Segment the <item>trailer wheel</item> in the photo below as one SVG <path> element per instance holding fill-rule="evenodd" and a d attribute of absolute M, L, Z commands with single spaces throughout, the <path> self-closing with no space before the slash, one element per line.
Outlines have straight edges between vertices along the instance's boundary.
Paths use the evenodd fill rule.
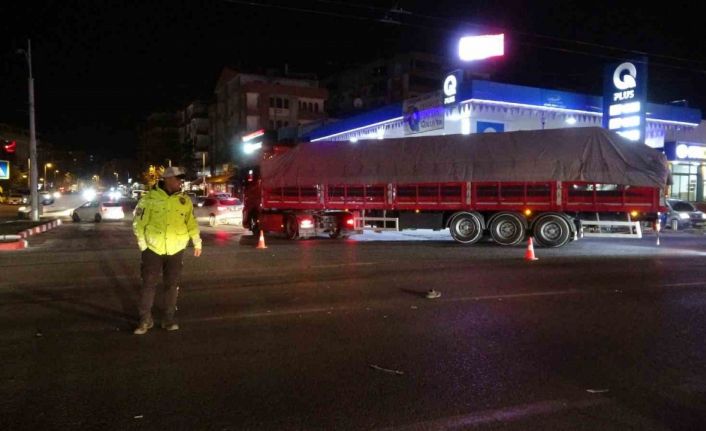
<path fill-rule="evenodd" d="M 449 227 L 452 237 L 456 242 L 464 244 L 473 244 L 479 241 L 482 237 L 483 233 L 481 219 L 477 214 L 471 213 L 461 213 L 452 218 Z"/>
<path fill-rule="evenodd" d="M 533 227 L 533 231 L 534 237 L 538 244 L 544 247 L 560 247 L 564 245 L 569 241 L 571 234 L 570 227 L 567 221 L 559 215 L 550 214 L 541 217 L 536 221 Z"/>
<path fill-rule="evenodd" d="M 287 217 L 285 225 L 285 233 L 287 238 L 291 240 L 295 240 L 299 238 L 298 226 L 297 225 L 296 217 Z"/>
<path fill-rule="evenodd" d="M 516 214 L 508 213 L 497 215 L 490 224 L 490 235 L 495 242 L 501 245 L 508 246 L 517 245 L 524 239 L 526 234 L 525 225 L 521 219 Z"/>

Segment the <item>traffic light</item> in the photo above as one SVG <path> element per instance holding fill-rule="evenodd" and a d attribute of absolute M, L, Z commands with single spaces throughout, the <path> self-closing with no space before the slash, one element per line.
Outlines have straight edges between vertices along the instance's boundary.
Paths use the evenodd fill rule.
<path fill-rule="evenodd" d="M 16 145 L 17 147 L 16 141 L 12 140 L 14 141 L 5 141 L 4 146 L 3 144 L 4 150 L 4 152 L 8 154 L 14 154 L 16 151 Z"/>

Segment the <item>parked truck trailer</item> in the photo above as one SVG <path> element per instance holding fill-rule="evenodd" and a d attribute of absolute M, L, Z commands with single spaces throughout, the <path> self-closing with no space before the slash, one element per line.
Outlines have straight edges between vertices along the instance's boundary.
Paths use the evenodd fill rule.
<path fill-rule="evenodd" d="M 602 128 L 573 128 L 486 134 L 415 137 L 396 139 L 303 143 L 281 154 L 269 154 L 261 162 L 259 174 L 246 190 L 244 213 L 245 224 L 254 232 L 281 233 L 292 239 L 328 234 L 331 238 L 343 238 L 365 230 L 449 229 L 453 239 L 460 244 L 475 244 L 487 235 L 500 245 L 516 245 L 531 235 L 541 247 L 559 247 L 580 236 L 587 228 L 632 233 L 643 222 L 655 222 L 664 207 L 664 190 L 670 177 L 664 154 L 641 143 L 632 142 Z"/>

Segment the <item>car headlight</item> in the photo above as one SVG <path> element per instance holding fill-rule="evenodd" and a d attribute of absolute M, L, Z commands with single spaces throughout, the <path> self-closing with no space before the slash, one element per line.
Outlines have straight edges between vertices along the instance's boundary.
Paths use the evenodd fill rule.
<path fill-rule="evenodd" d="M 27 207 L 25 206 L 20 206 L 18 209 L 19 212 L 22 212 L 27 211 Z"/>
<path fill-rule="evenodd" d="M 688 213 L 686 213 L 681 212 L 677 214 L 680 219 L 689 219 L 690 217 Z"/>

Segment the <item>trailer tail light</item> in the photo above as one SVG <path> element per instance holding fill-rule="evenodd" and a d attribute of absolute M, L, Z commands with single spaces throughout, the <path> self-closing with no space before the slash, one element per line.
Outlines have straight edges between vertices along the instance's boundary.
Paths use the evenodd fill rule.
<path fill-rule="evenodd" d="M 531 216 L 532 212 L 530 209 L 525 209 L 524 211 L 524 215 L 527 217 Z"/>
<path fill-rule="evenodd" d="M 308 229 L 313 228 L 313 220 L 311 219 L 302 219 L 300 222 L 300 228 L 304 229 Z"/>
<path fill-rule="evenodd" d="M 630 216 L 633 217 L 637 217 L 639 214 L 639 212 L 635 210 L 633 210 L 630 212 Z"/>

